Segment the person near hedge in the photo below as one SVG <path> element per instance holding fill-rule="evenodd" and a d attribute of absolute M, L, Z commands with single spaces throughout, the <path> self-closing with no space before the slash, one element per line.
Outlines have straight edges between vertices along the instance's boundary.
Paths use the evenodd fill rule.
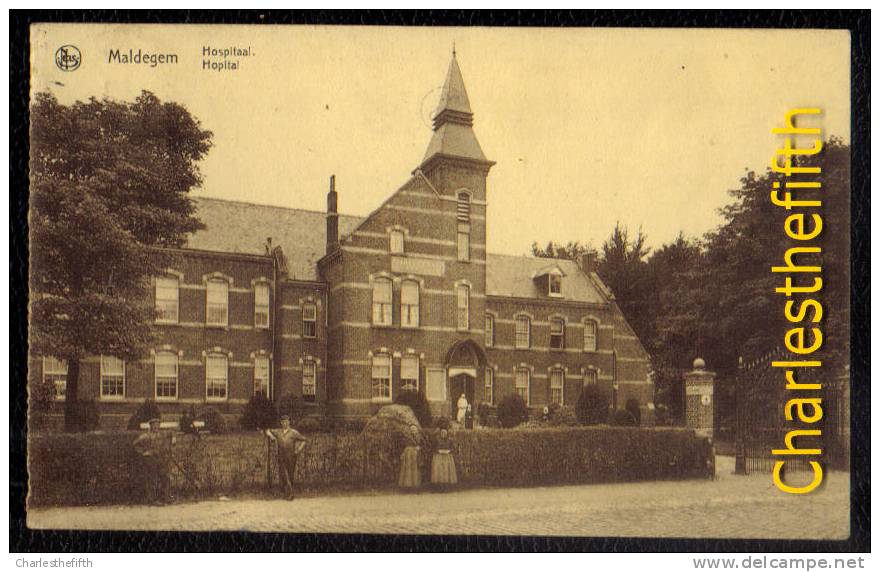
<path fill-rule="evenodd" d="M 133 447 L 142 460 L 144 470 L 143 475 L 145 482 L 145 499 L 159 504 L 163 504 L 171 501 L 171 461 L 172 447 L 175 441 L 174 435 L 170 432 L 163 434 L 160 430 L 162 421 L 158 418 L 151 418 L 149 422 L 149 431 L 138 436 L 133 443 Z"/>
<path fill-rule="evenodd" d="M 280 418 L 281 429 L 275 430 L 266 430 L 265 435 L 277 445 L 278 466 L 280 479 L 283 484 L 289 500 L 294 498 L 293 482 L 298 458 L 305 447 L 306 439 L 303 435 L 291 427 L 289 416 L 285 415 Z"/>
<path fill-rule="evenodd" d="M 451 450 L 451 441 L 447 429 L 441 429 L 437 444 L 437 448 L 433 455 L 431 467 L 431 484 L 441 488 L 447 488 L 457 484 L 457 473 L 453 456 Z"/>
<path fill-rule="evenodd" d="M 410 425 L 407 434 L 407 443 L 401 455 L 401 463 L 398 486 L 405 490 L 413 490 L 418 489 L 421 485 L 421 474 L 419 468 L 419 456 L 421 440 L 421 433 L 419 429 L 416 425 Z"/>

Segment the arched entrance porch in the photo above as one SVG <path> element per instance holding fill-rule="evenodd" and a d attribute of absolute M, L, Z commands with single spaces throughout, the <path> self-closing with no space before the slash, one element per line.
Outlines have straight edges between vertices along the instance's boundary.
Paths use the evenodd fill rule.
<path fill-rule="evenodd" d="M 463 414 L 463 424 L 466 428 L 472 428 L 474 415 L 476 411 L 476 400 L 481 397 L 481 387 L 478 383 L 483 377 L 487 361 L 484 350 L 471 339 L 465 339 L 457 342 L 450 347 L 446 356 L 446 363 L 448 396 L 452 418 L 457 420 L 462 418 L 459 414 L 460 408 Z M 465 407 L 469 407 L 469 411 L 465 411 Z"/>

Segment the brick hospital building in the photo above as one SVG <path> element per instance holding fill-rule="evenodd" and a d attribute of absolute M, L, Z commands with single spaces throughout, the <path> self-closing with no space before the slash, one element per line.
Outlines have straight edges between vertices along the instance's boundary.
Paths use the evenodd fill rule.
<path fill-rule="evenodd" d="M 470 404 L 495 404 L 509 393 L 519 393 L 533 410 L 552 403 L 574 405 L 585 385 L 600 384 L 612 397 L 612 408 L 623 408 L 629 399 L 638 400 L 644 420 L 653 417 L 653 386 L 648 375 L 648 357 L 589 258 L 573 261 L 491 254 L 486 252 L 486 231 L 493 191 L 487 183 L 493 162 L 486 158 L 473 129 L 474 118 L 458 63 L 453 56 L 433 124 L 433 132 L 424 157 L 406 182 L 365 218 L 337 214 L 338 195 L 331 176 L 326 213 L 203 198 L 194 200 L 206 229 L 193 234 L 184 249 L 175 250 L 177 264 L 153 280 L 160 340 L 146 358 L 129 364 L 107 355 L 83 360 L 80 376 L 80 399 L 95 399 L 103 417 L 124 422 L 142 401 L 152 398 L 169 417 L 206 403 L 229 415 L 238 414 L 256 392 L 278 401 L 288 394 L 301 398 L 316 415 L 364 418 L 405 391 L 423 391 L 437 415 L 455 416 L 457 398 L 464 392 Z M 47 356 L 31 360 L 31 382 L 53 385 L 56 399 L 64 399 L 66 364 Z"/>

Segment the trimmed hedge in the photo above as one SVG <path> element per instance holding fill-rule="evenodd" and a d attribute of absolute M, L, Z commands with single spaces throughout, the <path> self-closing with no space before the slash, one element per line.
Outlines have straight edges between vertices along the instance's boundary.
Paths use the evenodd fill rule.
<path fill-rule="evenodd" d="M 462 487 L 497 486 L 530 486 L 671 479 L 710 478 L 714 475 L 714 454 L 710 442 L 687 429 L 611 427 L 562 427 L 518 430 L 489 429 L 451 432 L 452 449 Z M 30 505 L 142 503 L 143 485 L 138 459 L 131 446 L 138 432 L 104 434 L 38 434 L 29 439 Z M 272 462 L 272 479 L 277 487 L 274 455 L 270 455 L 265 436 L 257 432 L 201 436 L 178 434 L 173 456 L 172 484 L 175 496 L 197 498 L 209 495 L 251 493 L 267 490 L 267 462 Z M 297 468 L 296 480 L 301 487 L 312 490 L 343 489 L 376 489 L 396 487 L 403 440 L 367 433 L 312 433 Z M 422 451 L 421 466 L 428 477 L 430 456 L 440 430 L 426 430 L 427 445 Z"/>

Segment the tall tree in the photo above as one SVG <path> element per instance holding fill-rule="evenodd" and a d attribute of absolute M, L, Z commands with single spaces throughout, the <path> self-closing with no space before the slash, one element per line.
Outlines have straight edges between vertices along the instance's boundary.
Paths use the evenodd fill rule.
<path fill-rule="evenodd" d="M 30 349 L 37 354 L 54 356 L 68 362 L 65 420 L 69 430 L 80 430 L 77 412 L 80 363 L 85 356 L 104 354 L 132 360 L 142 355 L 153 336 L 151 323 L 155 312 L 150 302 L 149 277 L 168 264 L 166 256 L 154 247 L 183 245 L 187 234 L 201 228 L 188 192 L 202 183 L 198 163 L 210 149 L 212 136 L 182 105 L 160 101 L 155 95 L 145 91 L 133 102 L 93 99 L 62 106 L 51 93 L 38 93 L 31 107 L 30 269 L 31 307 Z"/>
<path fill-rule="evenodd" d="M 632 237 L 628 229 L 618 221 L 611 235 L 603 244 L 598 266 L 598 274 L 615 295 L 622 312 L 641 340 L 647 339 L 651 332 L 652 317 L 649 310 L 651 291 L 647 264 L 645 259 L 651 250 L 646 245 L 646 236 L 640 228 L 636 236 Z"/>

